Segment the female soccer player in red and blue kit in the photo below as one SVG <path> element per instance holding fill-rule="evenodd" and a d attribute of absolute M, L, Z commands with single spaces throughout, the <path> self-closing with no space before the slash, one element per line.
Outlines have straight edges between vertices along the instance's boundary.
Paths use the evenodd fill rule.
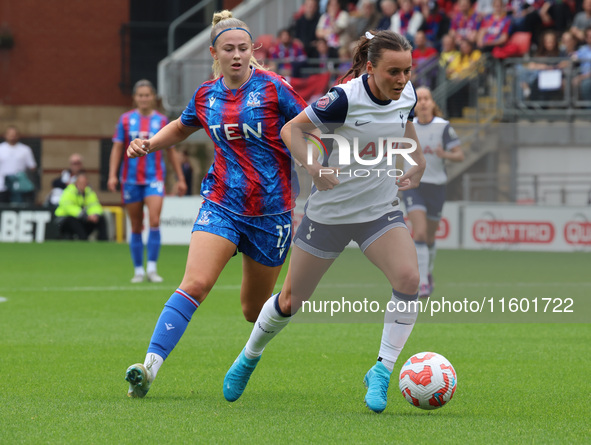
<path fill-rule="evenodd" d="M 143 265 L 144 257 L 144 247 L 142 237 L 144 203 L 148 208 L 150 230 L 147 245 L 147 279 L 153 282 L 163 282 L 162 278 L 158 275 L 156 266 L 161 244 L 159 225 L 164 194 L 165 168 L 164 160 L 161 151 L 142 158 L 131 158 L 124 154 L 124 150 L 134 138 L 149 139 L 168 123 L 168 119 L 162 114 L 155 110 L 156 92 L 151 82 L 147 80 L 140 80 L 134 85 L 133 96 L 137 108 L 125 113 L 120 117 L 113 139 L 113 145 L 110 158 L 110 167 L 108 183 L 108 189 L 114 192 L 119 181 L 117 177 L 121 161 L 123 161 L 120 173 L 121 190 L 124 203 L 131 222 L 130 252 L 134 266 L 134 276 L 131 281 L 135 283 L 143 282 L 146 276 Z M 168 146 L 167 154 L 178 179 L 177 190 L 179 195 L 183 195 L 187 189 L 179 158 L 174 148 Z"/>
<path fill-rule="evenodd" d="M 181 284 L 166 303 L 154 330 L 144 364 L 138 363 L 127 368 L 126 379 L 130 384 L 129 397 L 145 397 L 161 365 L 180 339 L 195 311 L 207 296 L 225 265 L 237 250 L 243 253 L 243 278 L 240 296 L 244 317 L 253 323 L 273 289 L 291 241 L 292 175 L 292 159 L 280 136 L 281 127 L 305 108 L 306 104 L 281 77 L 262 68 L 253 57 L 253 39 L 245 24 L 233 17 L 229 11 L 214 14 L 210 49 L 214 62 L 214 80 L 206 82 L 198 88 L 183 114 L 149 139 L 139 138 L 132 141 L 126 152 L 130 158 L 143 157 L 161 148 L 178 143 L 202 127 L 214 143 L 215 151 L 214 162 L 203 182 L 201 191 L 204 201 L 193 227 L 185 273 Z"/>

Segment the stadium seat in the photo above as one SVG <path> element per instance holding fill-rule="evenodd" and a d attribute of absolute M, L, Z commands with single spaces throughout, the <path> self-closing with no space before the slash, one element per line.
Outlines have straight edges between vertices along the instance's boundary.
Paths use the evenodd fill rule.
<path fill-rule="evenodd" d="M 522 57 L 530 51 L 532 35 L 528 32 L 515 32 L 511 36 L 506 44 L 500 47 L 495 47 L 492 53 L 493 56 L 498 59 L 503 59 L 511 57 Z"/>
<path fill-rule="evenodd" d="M 270 49 L 275 43 L 275 36 L 271 34 L 262 34 L 255 39 L 254 46 L 255 50 L 254 52 L 254 56 L 257 60 L 262 61 L 266 60 L 268 57 L 268 53 Z"/>

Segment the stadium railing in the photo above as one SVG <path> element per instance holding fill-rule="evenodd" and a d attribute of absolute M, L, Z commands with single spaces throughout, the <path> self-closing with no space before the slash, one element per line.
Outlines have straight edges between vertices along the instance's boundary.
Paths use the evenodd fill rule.
<path fill-rule="evenodd" d="M 191 95 L 199 85 L 211 77 L 211 58 L 209 54 L 210 38 L 210 29 L 207 28 L 161 61 L 158 65 L 158 90 L 162 98 L 162 102 L 166 112 L 172 115 L 177 115 L 183 111 Z M 232 10 L 235 16 L 247 23 L 254 37 L 264 34 L 276 34 L 279 29 L 287 27 L 291 21 L 294 14 L 302 4 L 303 0 L 286 1 L 282 0 L 252 0 L 242 3 Z"/>
<path fill-rule="evenodd" d="M 580 85 L 576 85 L 572 82 L 581 72 L 581 63 L 591 63 L 591 61 L 580 61 L 576 62 L 567 58 L 533 58 L 527 59 L 519 58 L 499 61 L 497 67 L 499 102 L 505 120 L 525 119 L 532 120 L 547 119 L 572 121 L 578 119 L 591 117 L 591 100 L 587 100 L 583 97 Z M 537 70 L 527 68 L 530 62 L 547 65 L 550 69 Z"/>
<path fill-rule="evenodd" d="M 586 174 L 561 173 L 527 174 L 467 173 L 462 176 L 463 200 L 473 202 L 511 202 L 524 205 L 532 204 L 559 205 L 586 205 L 591 204 L 591 182 Z"/>

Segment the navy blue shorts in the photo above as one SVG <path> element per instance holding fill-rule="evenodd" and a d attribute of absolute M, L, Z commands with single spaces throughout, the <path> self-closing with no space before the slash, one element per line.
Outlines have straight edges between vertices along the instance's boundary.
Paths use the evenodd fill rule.
<path fill-rule="evenodd" d="M 260 216 L 254 217 L 239 215 L 230 211 L 219 205 L 206 199 L 202 205 L 193 227 L 193 231 L 201 231 L 211 233 L 227 239 L 236 245 L 238 251 L 243 253 L 259 263 L 271 267 L 282 265 L 286 258 L 290 246 L 292 233 L 291 234 L 292 223 L 291 212 L 268 216 Z"/>
<path fill-rule="evenodd" d="M 327 225 L 314 222 L 304 215 L 294 238 L 294 244 L 303 250 L 317 257 L 325 259 L 332 259 L 337 258 L 347 245 L 353 240 L 359 245 L 362 251 L 366 250 L 372 242 L 391 229 L 398 227 L 406 227 L 403 214 L 399 209 L 383 216 L 376 220 L 368 222 L 347 224 Z"/>
<path fill-rule="evenodd" d="M 407 190 L 403 192 L 403 197 L 407 213 L 408 213 L 414 210 L 422 210 L 427 214 L 427 218 L 431 220 L 438 221 L 441 219 L 442 211 L 446 195 L 446 186 L 426 183 L 420 183 L 418 188 Z"/>
<path fill-rule="evenodd" d="M 164 197 L 165 193 L 164 185 L 164 181 L 154 181 L 149 184 L 144 185 L 130 184 L 123 184 L 122 187 L 123 202 L 127 204 L 144 201 L 145 197 L 152 196 L 157 196 Z"/>

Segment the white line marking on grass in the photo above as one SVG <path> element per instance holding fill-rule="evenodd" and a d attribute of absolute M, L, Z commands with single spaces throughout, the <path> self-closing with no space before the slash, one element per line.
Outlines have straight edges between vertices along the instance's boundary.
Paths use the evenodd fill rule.
<path fill-rule="evenodd" d="M 0 288 L 0 292 L 88 292 L 119 291 L 123 292 L 130 291 L 168 291 L 173 292 L 177 287 L 165 285 L 125 285 L 121 286 L 57 286 L 35 287 L 5 288 Z M 591 286 L 591 282 L 481 282 L 451 282 L 445 283 L 441 282 L 439 286 L 442 288 L 447 287 L 471 287 L 475 288 L 482 287 L 541 287 L 587 287 Z M 321 283 L 317 288 L 370 288 L 383 286 L 384 283 Z M 237 284 L 235 285 L 215 285 L 213 290 L 239 290 L 242 286 Z M 278 282 L 277 286 L 278 288 L 282 285 Z"/>
<path fill-rule="evenodd" d="M 8 299 L 4 297 L 0 297 L 0 303 L 6 302 L 7 300 Z"/>
<path fill-rule="evenodd" d="M 449 282 L 447 283 L 441 283 L 442 287 L 448 286 L 457 287 L 510 287 L 514 286 L 521 287 L 534 287 L 543 286 L 570 287 L 591 286 L 591 282 Z"/>

